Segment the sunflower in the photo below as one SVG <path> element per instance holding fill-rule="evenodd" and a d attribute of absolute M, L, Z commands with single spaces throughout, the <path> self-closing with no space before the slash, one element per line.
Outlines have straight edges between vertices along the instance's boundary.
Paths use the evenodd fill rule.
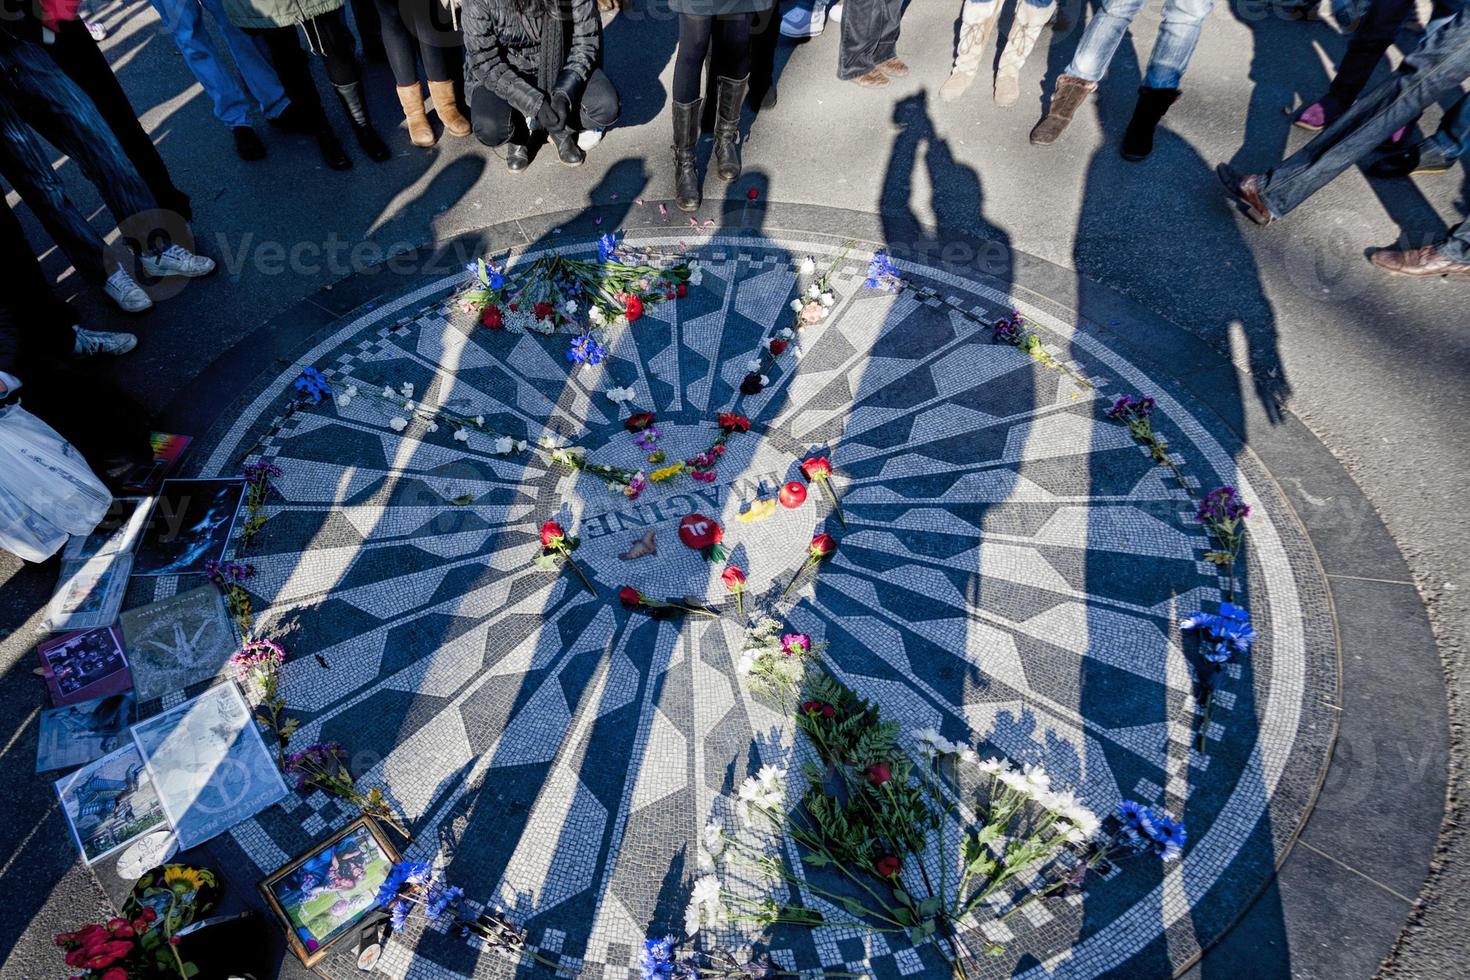
<path fill-rule="evenodd" d="M 164 867 L 164 882 L 167 887 L 181 895 L 191 892 L 196 891 L 207 883 L 206 878 L 207 873 L 195 868 L 183 865 L 171 864 Z"/>

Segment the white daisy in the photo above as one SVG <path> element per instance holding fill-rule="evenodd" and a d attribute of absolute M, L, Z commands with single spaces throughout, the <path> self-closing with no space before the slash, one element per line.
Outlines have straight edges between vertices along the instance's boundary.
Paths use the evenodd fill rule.
<path fill-rule="evenodd" d="M 462 428 L 457 428 L 454 434 L 454 440 L 467 443 L 469 440 L 469 430 Z"/>
<path fill-rule="evenodd" d="M 816 269 L 816 264 L 813 257 L 807 256 L 802 262 L 799 268 L 800 273 L 804 275 L 811 275 L 815 273 Z"/>
<path fill-rule="evenodd" d="M 390 427 L 397 432 L 401 432 L 405 430 L 408 424 L 407 420 L 401 417 L 395 417 L 389 420 Z"/>

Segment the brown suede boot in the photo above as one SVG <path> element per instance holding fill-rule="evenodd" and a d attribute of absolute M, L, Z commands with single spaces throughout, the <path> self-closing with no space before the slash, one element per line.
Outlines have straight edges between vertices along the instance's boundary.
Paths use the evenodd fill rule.
<path fill-rule="evenodd" d="M 470 123 L 461 112 L 457 104 L 453 82 L 448 80 L 438 81 L 430 80 L 428 85 L 434 108 L 446 132 L 457 137 L 466 137 L 472 132 Z"/>
<path fill-rule="evenodd" d="M 1047 114 L 1030 132 L 1030 141 L 1033 145 L 1050 146 L 1061 136 L 1071 121 L 1076 111 L 1096 88 L 1098 83 L 1063 74 L 1059 77 Z"/>
<path fill-rule="evenodd" d="M 420 86 L 416 83 L 409 86 L 397 86 L 396 91 L 408 125 L 411 142 L 417 146 L 426 147 L 431 146 L 437 141 L 427 119 L 425 106 Z"/>

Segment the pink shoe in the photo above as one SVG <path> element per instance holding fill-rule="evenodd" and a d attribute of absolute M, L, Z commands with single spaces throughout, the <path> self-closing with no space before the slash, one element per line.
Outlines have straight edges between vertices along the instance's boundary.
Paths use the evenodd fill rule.
<path fill-rule="evenodd" d="M 1301 111 L 1294 122 L 1294 126 L 1313 132 L 1318 132 L 1328 124 L 1326 109 L 1322 102 L 1314 102 Z"/>

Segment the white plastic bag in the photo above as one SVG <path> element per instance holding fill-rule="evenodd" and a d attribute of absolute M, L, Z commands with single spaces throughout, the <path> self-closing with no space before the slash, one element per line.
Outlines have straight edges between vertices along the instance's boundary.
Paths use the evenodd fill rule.
<path fill-rule="evenodd" d="M 84 459 L 61 435 L 17 404 L 0 409 L 0 549 L 12 552 L 27 561 L 38 562 L 46 560 L 63 546 L 70 534 L 88 534 L 103 518 L 113 497 L 93 473 Z"/>

